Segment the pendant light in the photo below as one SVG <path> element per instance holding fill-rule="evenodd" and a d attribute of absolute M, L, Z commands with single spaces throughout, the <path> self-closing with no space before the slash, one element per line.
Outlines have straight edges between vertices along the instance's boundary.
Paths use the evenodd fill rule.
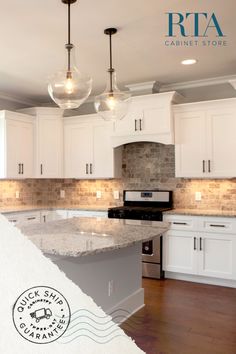
<path fill-rule="evenodd" d="M 104 30 L 104 34 L 109 35 L 109 48 L 110 62 L 110 66 L 108 70 L 108 80 L 107 85 L 105 91 L 101 94 L 95 97 L 95 101 L 94 105 L 97 112 L 104 120 L 111 121 L 116 121 L 122 119 L 126 114 L 128 110 L 129 105 L 129 101 L 130 93 L 120 91 L 117 86 L 116 79 L 116 74 L 112 62 L 112 35 L 118 32 L 116 28 L 108 28 Z"/>
<path fill-rule="evenodd" d="M 63 70 L 56 73 L 52 76 L 48 85 L 48 92 L 52 99 L 60 108 L 65 109 L 69 109 L 78 108 L 87 98 L 90 95 L 92 86 L 92 79 L 85 74 L 80 73 L 76 66 L 75 62 L 74 53 L 74 46 L 71 42 L 71 25 L 70 5 L 76 2 L 78 0 L 61 0 L 63 3 L 68 5 L 68 42 L 65 46 L 67 53 L 67 67 Z"/>

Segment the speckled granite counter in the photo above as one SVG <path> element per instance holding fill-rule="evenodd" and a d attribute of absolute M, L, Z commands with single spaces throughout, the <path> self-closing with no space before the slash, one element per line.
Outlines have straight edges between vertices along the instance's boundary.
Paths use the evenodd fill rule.
<path fill-rule="evenodd" d="M 126 220 L 110 219 L 84 218 L 73 218 L 69 219 L 49 222 L 45 224 L 37 224 L 20 226 L 21 231 L 39 248 L 46 254 L 52 254 L 62 256 L 70 256 L 75 257 L 95 254 L 99 253 L 123 248 L 151 239 L 165 232 L 168 228 L 168 223 L 160 222 L 155 222 L 153 227 L 148 222 L 144 225 L 130 225 L 126 224 Z"/>
<path fill-rule="evenodd" d="M 40 206 L 34 205 L 29 205 L 25 206 L 20 206 L 4 207 L 0 207 L 0 213 L 5 214 L 5 213 L 22 212 L 42 210 L 76 210 L 95 211 L 107 211 L 111 206 L 88 205 L 83 205 L 73 206 L 69 205 L 57 206 L 50 206 L 44 205 Z"/>
<path fill-rule="evenodd" d="M 165 214 L 176 215 L 186 215 L 201 216 L 205 216 L 224 217 L 236 217 L 236 210 L 209 210 L 191 209 L 175 209 L 165 212 Z"/>

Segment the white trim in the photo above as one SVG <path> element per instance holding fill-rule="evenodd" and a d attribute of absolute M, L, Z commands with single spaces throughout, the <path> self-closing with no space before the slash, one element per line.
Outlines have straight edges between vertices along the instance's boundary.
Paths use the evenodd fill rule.
<path fill-rule="evenodd" d="M 236 90 L 236 78 L 234 79 L 229 80 L 229 84 Z"/>
<path fill-rule="evenodd" d="M 153 93 L 154 86 L 156 82 L 157 81 L 147 81 L 149 82 L 144 82 L 140 83 L 132 84 L 125 85 L 125 87 L 127 87 L 131 93 L 138 94 L 145 94 L 145 93 L 149 94 Z"/>
<path fill-rule="evenodd" d="M 201 87 L 215 85 L 231 83 L 230 81 L 232 81 L 236 82 L 236 75 L 232 75 L 230 76 L 224 76 L 206 79 L 191 81 L 177 83 L 167 84 L 163 84 L 160 89 L 160 92 L 165 92 L 171 90 L 175 91 L 176 90 L 184 89 Z"/>
<path fill-rule="evenodd" d="M 111 318 L 113 312 L 120 309 L 127 311 L 130 315 L 125 315 L 124 319 L 121 321 L 119 321 L 120 324 L 124 322 L 130 317 L 145 306 L 144 301 L 144 289 L 140 288 L 132 294 L 127 297 L 110 309 L 106 311 L 107 314 L 111 314 Z"/>
<path fill-rule="evenodd" d="M 236 288 L 236 282 L 235 280 L 219 279 L 221 278 L 208 277 L 195 275 L 191 275 L 179 273 L 165 271 L 165 277 L 169 279 L 173 279 L 186 281 L 200 283 L 204 284 L 221 286 L 228 287 Z"/>

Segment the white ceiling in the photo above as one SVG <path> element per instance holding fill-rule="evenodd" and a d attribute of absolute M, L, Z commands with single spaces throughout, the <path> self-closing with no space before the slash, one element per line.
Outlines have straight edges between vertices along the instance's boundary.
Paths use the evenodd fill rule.
<path fill-rule="evenodd" d="M 76 4 L 72 5 L 72 42 L 76 45 L 77 65 L 81 71 L 89 73 L 93 79 L 93 93 L 101 91 L 105 85 L 108 62 L 108 38 L 103 33 L 104 28 L 113 26 L 118 28 L 119 32 L 113 37 L 114 57 L 114 64 L 120 85 L 155 80 L 165 84 L 236 74 L 236 23 L 235 19 L 236 7 L 235 0 L 184 0 L 78 0 Z M 50 101 L 47 92 L 47 80 L 50 75 L 64 66 L 67 23 L 67 7 L 59 0 L 13 0 L 1 2 L 0 21 L 0 38 L 1 46 L 0 69 L 0 92 L 31 100 L 37 103 Z M 226 35 L 227 47 L 221 48 L 205 47 L 171 48 L 164 45 L 167 26 L 166 12 L 194 12 L 215 12 Z M 180 64 L 181 59 L 192 57 L 198 59 L 198 65 L 185 67 Z"/>

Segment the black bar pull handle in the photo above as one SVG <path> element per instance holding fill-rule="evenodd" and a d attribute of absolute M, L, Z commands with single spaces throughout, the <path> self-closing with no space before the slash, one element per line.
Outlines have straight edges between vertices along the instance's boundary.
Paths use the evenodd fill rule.
<path fill-rule="evenodd" d="M 140 131 L 142 131 L 142 119 L 139 119 L 139 123 Z"/>
<path fill-rule="evenodd" d="M 88 163 L 86 163 L 86 174 L 88 174 Z"/>
<path fill-rule="evenodd" d="M 210 224 L 210 227 L 215 227 L 224 228 L 227 226 L 223 224 Z"/>
<path fill-rule="evenodd" d="M 204 174 L 206 172 L 205 167 L 205 160 L 202 160 L 202 170 Z"/>
<path fill-rule="evenodd" d="M 41 162 L 40 167 L 40 174 L 43 175 L 43 164 Z"/>
<path fill-rule="evenodd" d="M 200 237 L 200 251 L 204 250 L 203 249 L 202 244 L 202 237 Z"/>
<path fill-rule="evenodd" d="M 93 172 L 92 167 L 92 163 L 90 163 L 90 174 L 94 173 Z"/>
<path fill-rule="evenodd" d="M 187 225 L 187 223 L 185 222 L 173 222 L 173 224 L 178 225 Z"/>
<path fill-rule="evenodd" d="M 211 162 L 212 161 L 208 160 L 208 173 L 211 173 Z"/>
<path fill-rule="evenodd" d="M 137 131 L 137 120 L 135 118 L 135 131 Z"/>
<path fill-rule="evenodd" d="M 194 237 L 194 250 L 197 250 L 197 239 L 198 238 Z"/>

